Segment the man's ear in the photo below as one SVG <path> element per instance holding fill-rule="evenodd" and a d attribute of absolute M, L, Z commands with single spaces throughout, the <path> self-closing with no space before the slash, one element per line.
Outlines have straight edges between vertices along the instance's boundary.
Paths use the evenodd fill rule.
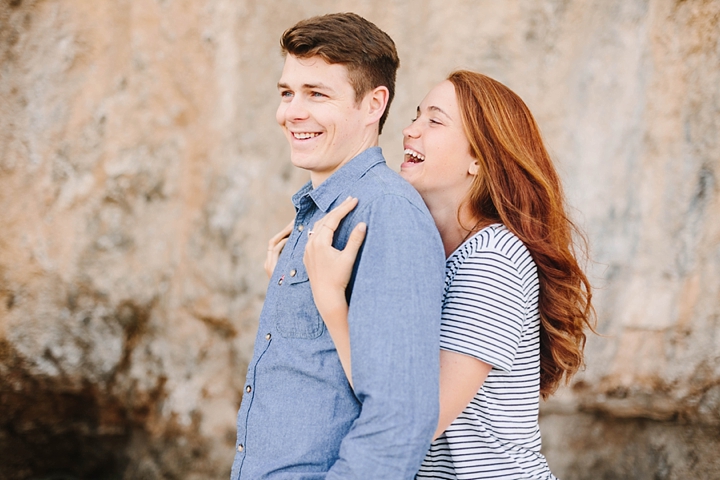
<path fill-rule="evenodd" d="M 370 125 L 374 123 L 378 123 L 386 109 L 389 98 L 389 91 L 387 87 L 383 86 L 378 86 L 368 93 L 365 98 L 367 111 L 368 115 L 367 124 Z"/>
<path fill-rule="evenodd" d="M 478 174 L 479 170 L 479 165 L 477 160 L 474 160 L 470 165 L 468 171 L 469 175 L 475 176 Z"/>

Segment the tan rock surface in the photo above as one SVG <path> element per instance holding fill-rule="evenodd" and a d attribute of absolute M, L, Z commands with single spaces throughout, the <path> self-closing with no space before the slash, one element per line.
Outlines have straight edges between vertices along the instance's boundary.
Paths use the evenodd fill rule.
<path fill-rule="evenodd" d="M 351 9 L 377 23 L 395 39 L 402 61 L 397 94 L 381 143 L 392 166 L 400 164 L 400 133 L 427 89 L 456 67 L 486 72 L 516 90 L 533 110 L 562 171 L 571 203 L 590 238 L 601 336 L 589 338 L 587 370 L 543 408 L 546 455 L 561 478 L 710 478 L 720 471 L 717 455 L 720 423 L 720 88 L 720 0 L 367 1 L 133 0 L 6 0 L 0 4 L 0 458 L 0 478 L 31 478 L 63 473 L 74 478 L 226 478 L 233 453 L 234 421 L 266 284 L 262 268 L 266 239 L 292 217 L 289 197 L 308 177 L 289 165 L 286 144 L 274 121 L 281 62 L 276 42 L 283 30 L 304 16 Z M 694 451 L 695 463 L 682 456 Z"/>

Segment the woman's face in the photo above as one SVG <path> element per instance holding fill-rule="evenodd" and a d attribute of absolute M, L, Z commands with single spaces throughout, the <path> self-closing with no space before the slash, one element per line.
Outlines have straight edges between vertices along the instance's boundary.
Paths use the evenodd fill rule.
<path fill-rule="evenodd" d="M 400 175 L 414 186 L 429 205 L 437 201 L 458 203 L 464 199 L 477 172 L 477 163 L 470 153 L 470 146 L 464 131 L 461 115 L 453 84 L 446 80 L 434 87 L 423 100 L 418 108 L 415 120 L 403 130 L 404 140 L 404 160 L 401 166 Z"/>

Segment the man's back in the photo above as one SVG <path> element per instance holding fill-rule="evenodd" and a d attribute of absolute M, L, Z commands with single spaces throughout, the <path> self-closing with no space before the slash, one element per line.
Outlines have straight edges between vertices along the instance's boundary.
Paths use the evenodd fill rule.
<path fill-rule="evenodd" d="M 439 330 L 444 263 L 440 239 L 433 222 L 417 192 L 385 165 L 379 148 L 370 148 L 342 167 L 314 190 L 308 184 L 292 198 L 298 211 L 293 230 L 271 278 L 257 336 L 254 355 L 248 369 L 246 392 L 238 416 L 238 446 L 231 479 L 325 479 L 412 478 L 428 447 L 437 422 Z M 353 227 L 361 221 L 368 224 L 365 242 L 349 288 L 350 306 L 349 317 L 355 391 L 350 388 L 330 336 L 314 304 L 302 257 L 308 233 L 314 222 L 349 195 L 360 199 L 357 208 L 341 223 L 335 235 L 336 248 L 343 248 Z"/>

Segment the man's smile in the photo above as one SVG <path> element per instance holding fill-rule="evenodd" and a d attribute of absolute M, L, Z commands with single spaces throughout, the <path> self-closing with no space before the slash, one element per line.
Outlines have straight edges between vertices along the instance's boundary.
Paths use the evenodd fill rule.
<path fill-rule="evenodd" d="M 316 137 L 322 134 L 318 132 L 291 132 L 292 136 L 296 139 L 302 140 Z"/>

